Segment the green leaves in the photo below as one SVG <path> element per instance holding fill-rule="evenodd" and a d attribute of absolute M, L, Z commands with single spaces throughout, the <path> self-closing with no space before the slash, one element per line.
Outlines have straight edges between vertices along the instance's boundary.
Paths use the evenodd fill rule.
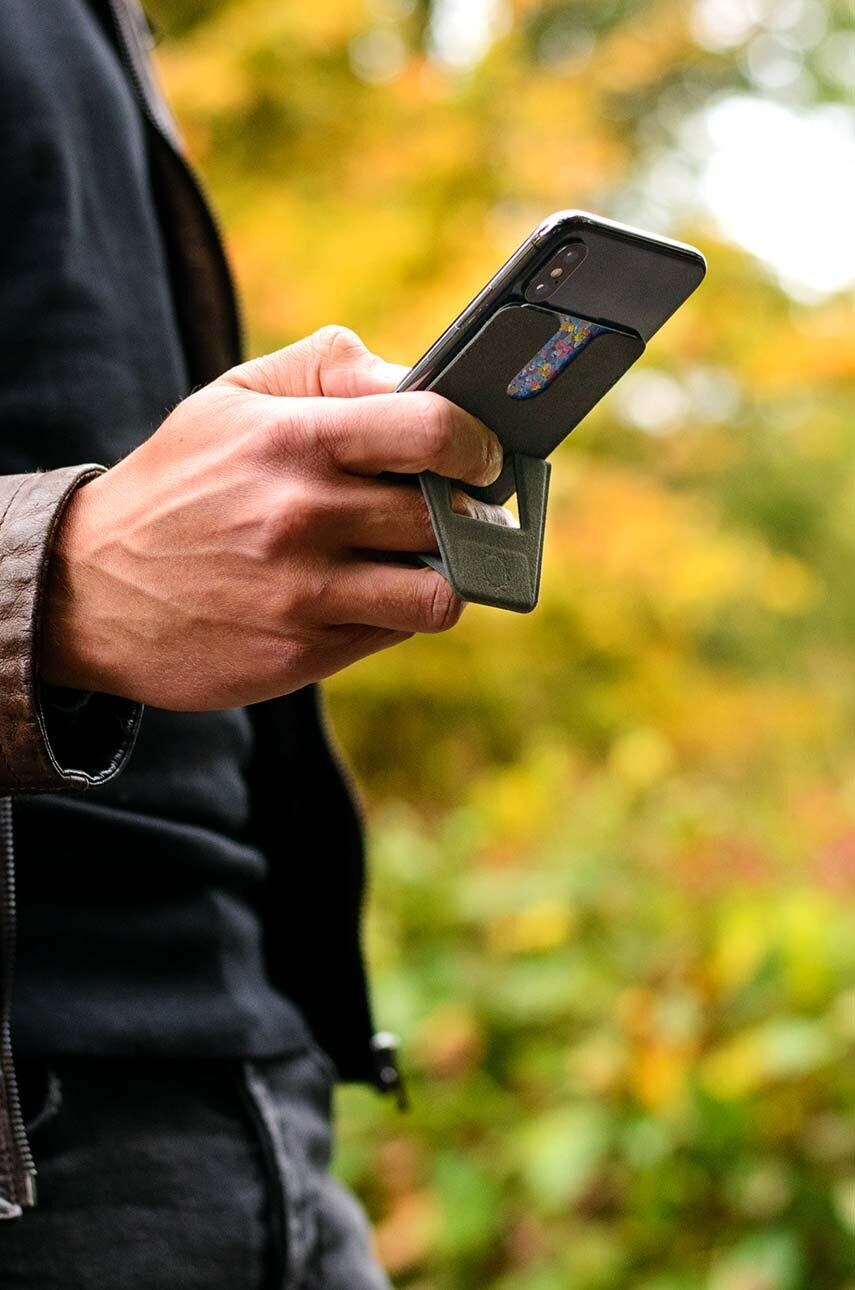
<path fill-rule="evenodd" d="M 567 1213 L 572 1203 L 580 1200 L 587 1189 L 593 1185 L 599 1168 L 604 1162 L 612 1139 L 612 1129 L 609 1115 L 604 1109 L 591 1104 L 558 1108 L 533 1116 L 520 1128 L 516 1143 L 516 1150 L 523 1186 L 537 1209 L 546 1213 Z"/>
<path fill-rule="evenodd" d="M 797 1234 L 786 1231 L 771 1231 L 750 1236 L 741 1241 L 731 1250 L 714 1261 L 709 1280 L 709 1290 L 798 1290 L 806 1267 Z"/>

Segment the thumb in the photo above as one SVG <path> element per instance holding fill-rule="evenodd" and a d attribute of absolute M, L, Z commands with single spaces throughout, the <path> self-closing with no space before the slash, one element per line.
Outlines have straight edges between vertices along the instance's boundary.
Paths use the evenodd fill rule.
<path fill-rule="evenodd" d="M 408 368 L 386 362 L 368 350 L 356 333 L 342 326 L 330 325 L 289 346 L 236 367 L 220 379 L 264 394 L 295 397 L 353 397 L 393 392 L 406 374 Z"/>

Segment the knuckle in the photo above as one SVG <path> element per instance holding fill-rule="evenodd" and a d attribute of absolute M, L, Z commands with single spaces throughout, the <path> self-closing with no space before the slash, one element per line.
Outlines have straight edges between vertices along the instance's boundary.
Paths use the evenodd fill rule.
<path fill-rule="evenodd" d="M 427 505 L 421 493 L 414 490 L 410 502 L 409 525 L 412 529 L 416 541 L 425 548 L 434 546 L 436 541 L 433 526 Z"/>
<path fill-rule="evenodd" d="M 307 580 L 303 578 L 292 578 L 281 593 L 278 609 L 282 627 L 292 630 L 305 621 L 308 610 L 314 599 L 311 588 Z"/>
<path fill-rule="evenodd" d="M 346 358 L 351 358 L 363 352 L 365 347 L 360 337 L 350 328 L 337 324 L 328 324 L 315 331 L 309 338 L 310 344 L 322 361 L 340 361 Z"/>
<path fill-rule="evenodd" d="M 419 549 L 428 552 L 436 550 L 438 545 L 437 534 L 429 511 L 426 504 L 422 501 L 416 523 L 416 531 L 419 544 Z"/>
<path fill-rule="evenodd" d="M 312 613 L 317 617 L 323 617 L 336 582 L 336 570 L 334 564 L 328 560 L 317 560 L 314 565 L 311 581 L 311 590 L 310 605 Z"/>
<path fill-rule="evenodd" d="M 292 544 L 289 513 L 286 509 L 276 506 L 272 506 L 254 520 L 253 557 L 263 567 L 269 565 L 278 560 L 281 556 Z"/>
<path fill-rule="evenodd" d="M 301 490 L 291 497 L 287 505 L 287 516 L 286 523 L 292 534 L 299 536 L 304 536 L 310 533 L 316 525 L 318 511 L 316 500 L 312 494 Z"/>
<path fill-rule="evenodd" d="M 327 431 L 323 420 L 313 413 L 311 399 L 280 400 L 284 407 L 276 408 L 276 415 L 265 420 L 262 427 L 263 445 L 267 461 L 277 476 L 281 473 L 283 462 L 296 472 L 306 472 L 311 476 L 316 476 L 325 459 Z"/>
<path fill-rule="evenodd" d="M 329 594 L 332 578 L 332 570 L 323 560 L 307 558 L 294 573 L 283 592 L 281 608 L 283 622 L 293 627 L 300 623 L 313 623 L 322 620 L 324 607 Z"/>
<path fill-rule="evenodd" d="M 290 416 L 277 415 L 272 417 L 263 415 L 258 418 L 256 426 L 259 454 L 272 473 L 276 473 L 280 461 L 291 459 L 295 446 L 293 442 L 294 432 L 293 422 Z"/>
<path fill-rule="evenodd" d="M 274 548 L 279 551 L 304 545 L 316 532 L 324 513 L 324 506 L 321 498 L 312 490 L 304 488 L 288 489 L 281 498 L 273 516 L 269 520 L 271 538 Z"/>
<path fill-rule="evenodd" d="M 317 487 L 299 489 L 292 503 L 294 512 L 293 519 L 294 531 L 305 538 L 316 539 L 326 519 L 329 507 L 328 502 L 322 490 Z"/>
<path fill-rule="evenodd" d="M 453 405 L 442 397 L 428 393 L 419 396 L 419 429 L 425 466 L 435 466 L 444 464 L 454 446 L 456 418 Z"/>

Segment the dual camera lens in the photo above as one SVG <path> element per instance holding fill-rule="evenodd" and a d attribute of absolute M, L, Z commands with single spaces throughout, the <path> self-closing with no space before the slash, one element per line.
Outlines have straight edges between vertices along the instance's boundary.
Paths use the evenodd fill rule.
<path fill-rule="evenodd" d="M 539 302 L 551 298 L 561 287 L 567 279 L 583 261 L 587 254 L 587 247 L 583 241 L 574 241 L 562 247 L 541 267 L 528 284 L 524 293 L 526 301 Z"/>

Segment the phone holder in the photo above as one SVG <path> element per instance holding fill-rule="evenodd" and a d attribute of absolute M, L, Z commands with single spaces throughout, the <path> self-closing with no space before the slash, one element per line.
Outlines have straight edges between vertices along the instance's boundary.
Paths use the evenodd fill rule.
<path fill-rule="evenodd" d="M 541 571 L 550 467 L 546 460 L 514 453 L 507 461 L 513 472 L 519 512 L 519 528 L 507 527 L 454 512 L 452 508 L 452 485 L 448 479 L 431 472 L 422 473 L 420 480 L 439 546 L 440 558 L 425 554 L 424 561 L 444 575 L 461 599 L 522 612 L 531 612 L 537 603 Z"/>
<path fill-rule="evenodd" d="M 602 326 L 563 368 L 551 374 L 547 384 L 530 397 L 512 397 L 508 388 L 546 347 L 568 316 L 539 306 L 512 303 L 497 311 L 429 387 L 480 419 L 494 431 L 505 450 L 505 465 L 495 483 L 483 489 L 426 472 L 419 476 L 441 556 L 424 555 L 423 560 L 445 576 L 460 599 L 521 612 L 530 612 L 538 604 L 550 467 L 545 459 L 645 349 L 640 336 Z M 515 491 L 518 499 L 519 528 L 511 528 L 455 513 L 452 508 L 452 485 L 484 501 L 503 502 Z"/>

